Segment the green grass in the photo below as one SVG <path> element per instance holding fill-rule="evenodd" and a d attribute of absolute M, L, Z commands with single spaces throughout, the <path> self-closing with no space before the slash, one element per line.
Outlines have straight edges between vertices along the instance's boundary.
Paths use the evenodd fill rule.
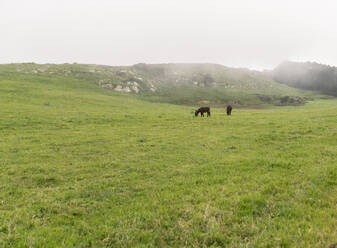
<path fill-rule="evenodd" d="M 2 75 L 0 82 L 0 247 L 326 247 L 337 240 L 337 100 L 315 101 L 300 107 L 286 107 L 263 110 L 233 110 L 232 117 L 226 117 L 224 109 L 212 109 L 212 118 L 194 118 L 189 107 L 145 102 L 98 88 L 93 84 L 59 76 L 37 76 L 28 75 Z"/>

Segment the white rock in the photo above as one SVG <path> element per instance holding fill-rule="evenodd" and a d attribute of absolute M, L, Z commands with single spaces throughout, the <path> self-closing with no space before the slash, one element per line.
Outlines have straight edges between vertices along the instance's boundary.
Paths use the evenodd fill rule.
<path fill-rule="evenodd" d="M 124 88 L 120 85 L 118 85 L 113 89 L 116 91 L 120 92 L 124 92 L 128 93 L 132 91 L 131 90 L 128 86 Z"/>
<path fill-rule="evenodd" d="M 121 85 L 117 85 L 114 89 L 116 91 L 122 91 L 123 89 Z"/>
<path fill-rule="evenodd" d="M 134 86 L 131 87 L 131 88 L 135 93 L 139 93 L 139 91 L 138 87 L 134 85 Z"/>
<path fill-rule="evenodd" d="M 113 85 L 111 84 L 104 84 L 100 86 L 103 88 L 112 89 L 113 87 Z"/>
<path fill-rule="evenodd" d="M 125 87 L 124 89 L 123 87 L 123 92 L 127 92 L 127 93 L 131 92 L 131 89 L 129 87 Z"/>

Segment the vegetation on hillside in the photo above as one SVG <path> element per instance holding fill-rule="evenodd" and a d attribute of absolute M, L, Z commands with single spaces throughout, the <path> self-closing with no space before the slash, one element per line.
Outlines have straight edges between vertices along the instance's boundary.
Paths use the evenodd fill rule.
<path fill-rule="evenodd" d="M 336 205 L 337 185 L 337 153 L 336 100 L 315 101 L 300 107 L 286 107 L 263 110 L 233 110 L 232 116 L 226 117 L 224 109 L 213 109 L 211 118 L 194 118 L 191 107 L 145 102 L 128 95 L 122 96 L 117 92 L 100 88 L 89 80 L 78 79 L 85 75 L 95 79 L 96 74 L 77 72 L 77 78 L 66 76 L 61 73 L 48 74 L 26 73 L 0 73 L 0 133 L 0 247 L 225 247 L 327 247 L 337 241 L 337 209 Z M 81 65 L 70 65 L 80 69 Z"/>
<path fill-rule="evenodd" d="M 310 62 L 303 63 L 286 61 L 282 63 L 271 72 L 273 77 L 276 81 L 287 85 L 293 87 L 309 90 L 319 91 L 319 92 L 330 95 L 337 96 L 337 67 L 334 67 L 326 65 Z"/>
<path fill-rule="evenodd" d="M 91 83 L 107 90 L 112 90 L 117 92 L 133 94 L 144 100 L 151 101 L 190 105 L 196 105 L 200 104 L 213 105 L 235 104 L 240 105 L 301 105 L 316 96 L 311 92 L 302 91 L 277 83 L 262 73 L 245 69 L 236 69 L 214 64 L 159 64 L 155 65 L 141 64 L 130 66 L 117 67 L 96 65 L 70 64 L 62 64 L 58 65 L 50 64 L 42 64 L 26 63 L 24 64 L 18 64 L 0 65 L 0 72 L 13 76 L 17 74 L 23 75 L 30 74 L 37 76 L 48 76 L 50 77 L 61 76 L 83 80 Z"/>

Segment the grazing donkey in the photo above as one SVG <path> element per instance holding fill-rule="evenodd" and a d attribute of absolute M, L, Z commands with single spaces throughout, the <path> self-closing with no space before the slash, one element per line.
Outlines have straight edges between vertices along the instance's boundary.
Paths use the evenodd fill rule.
<path fill-rule="evenodd" d="M 207 117 L 209 117 L 211 115 L 210 108 L 211 107 L 200 107 L 199 109 L 195 111 L 195 116 L 198 116 L 199 112 L 201 115 L 201 117 L 205 117 L 204 116 L 205 111 L 207 113 Z"/>
<path fill-rule="evenodd" d="M 228 105 L 226 111 L 227 111 L 227 115 L 231 115 L 232 110 L 232 106 L 230 105 Z"/>

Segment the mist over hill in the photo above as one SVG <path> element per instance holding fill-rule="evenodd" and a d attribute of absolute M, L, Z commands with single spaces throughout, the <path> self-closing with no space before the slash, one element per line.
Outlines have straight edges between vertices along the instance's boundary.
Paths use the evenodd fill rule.
<path fill-rule="evenodd" d="M 337 96 L 337 67 L 330 66 L 317 63 L 313 62 L 304 62 L 306 63 L 296 62 L 287 61 L 282 63 L 278 66 L 272 71 L 272 78 L 276 81 L 285 84 L 289 86 L 298 88 L 302 89 L 318 91 L 322 93 L 330 95 Z"/>
<path fill-rule="evenodd" d="M 90 82 L 98 87 L 120 93 L 133 95 L 142 99 L 149 101 L 189 105 L 222 105 L 226 104 L 249 105 L 295 105 L 302 104 L 313 97 L 313 93 L 308 91 L 299 90 L 274 81 L 271 77 L 260 72 L 242 68 L 230 68 L 222 65 L 214 64 L 138 64 L 131 66 L 113 66 L 78 64 L 45 64 L 23 63 L 21 64 L 14 64 L 0 65 L 0 76 L 7 77 L 30 75 L 36 77 L 62 77 L 64 81 L 68 78 L 74 78 Z"/>

